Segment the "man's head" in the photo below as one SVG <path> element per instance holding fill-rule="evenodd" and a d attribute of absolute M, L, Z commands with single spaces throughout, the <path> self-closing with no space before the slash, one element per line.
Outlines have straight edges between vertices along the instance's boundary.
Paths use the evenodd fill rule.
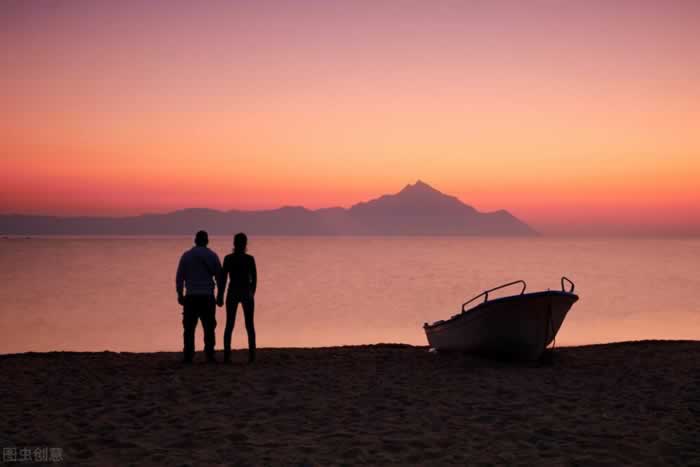
<path fill-rule="evenodd" d="M 196 232 L 195 241 L 195 245 L 198 246 L 204 247 L 208 245 L 208 241 L 209 241 L 207 232 L 203 230 Z"/>

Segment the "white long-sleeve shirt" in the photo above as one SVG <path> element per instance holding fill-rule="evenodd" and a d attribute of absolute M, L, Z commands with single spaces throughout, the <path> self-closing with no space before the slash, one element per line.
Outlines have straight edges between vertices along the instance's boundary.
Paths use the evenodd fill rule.
<path fill-rule="evenodd" d="M 221 270 L 221 265 L 218 255 L 207 247 L 199 246 L 195 246 L 183 254 L 179 262 L 176 275 L 176 289 L 179 294 L 183 294 L 183 290 L 186 290 L 187 295 L 214 295 L 215 280 L 218 283 Z"/>

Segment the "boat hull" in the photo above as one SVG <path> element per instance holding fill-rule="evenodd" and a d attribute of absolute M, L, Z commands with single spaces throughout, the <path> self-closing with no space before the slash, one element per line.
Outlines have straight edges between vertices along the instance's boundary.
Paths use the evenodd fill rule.
<path fill-rule="evenodd" d="M 459 351 L 499 355 L 512 358 L 525 359 L 537 359 L 554 339 L 572 305 L 578 300 L 578 296 L 570 292 L 547 291 L 513 296 L 485 302 L 448 320 L 424 326 L 429 345 L 439 351 Z"/>

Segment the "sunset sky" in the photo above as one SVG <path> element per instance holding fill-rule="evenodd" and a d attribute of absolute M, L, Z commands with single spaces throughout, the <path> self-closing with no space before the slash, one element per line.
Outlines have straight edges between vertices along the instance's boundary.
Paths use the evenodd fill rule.
<path fill-rule="evenodd" d="M 43 1 L 7 0 L 0 2 L 0 213 L 75 215 L 125 215 L 193 207 L 256 209 L 300 204 L 310 208 L 345 206 L 400 189 L 419 178 L 481 210 L 507 209 L 543 233 L 700 233 L 700 1 L 592 0 L 332 1 Z"/>

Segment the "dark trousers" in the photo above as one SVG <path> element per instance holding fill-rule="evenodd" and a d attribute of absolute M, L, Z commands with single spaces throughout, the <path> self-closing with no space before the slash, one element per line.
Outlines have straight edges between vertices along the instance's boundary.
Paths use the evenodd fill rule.
<path fill-rule="evenodd" d="M 226 355 L 230 354 L 232 333 L 234 328 L 238 306 L 239 302 L 242 305 L 248 339 L 249 355 L 249 360 L 253 361 L 255 359 L 256 345 L 256 337 L 254 325 L 254 312 L 255 304 L 253 296 L 248 295 L 243 297 L 231 296 L 227 296 L 226 307 L 227 318 L 224 336 L 224 351 Z"/>
<path fill-rule="evenodd" d="M 214 356 L 216 320 L 215 317 L 216 305 L 214 297 L 205 295 L 187 295 L 185 299 L 183 310 L 184 346 L 183 354 L 185 361 L 191 361 L 194 355 L 195 349 L 195 331 L 198 321 L 201 319 L 204 336 L 204 348 L 208 359 L 212 359 Z"/>

